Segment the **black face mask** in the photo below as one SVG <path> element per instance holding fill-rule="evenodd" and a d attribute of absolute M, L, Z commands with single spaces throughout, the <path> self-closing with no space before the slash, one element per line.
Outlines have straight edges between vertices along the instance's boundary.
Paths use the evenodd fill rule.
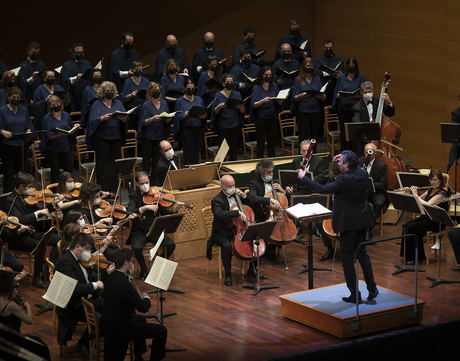
<path fill-rule="evenodd" d="M 217 70 L 217 66 L 212 66 L 208 68 L 212 71 L 216 71 Z"/>
<path fill-rule="evenodd" d="M 177 47 L 175 46 L 168 46 L 167 48 L 170 53 L 175 53 Z"/>
<path fill-rule="evenodd" d="M 30 58 L 31 59 L 35 61 L 39 59 L 39 53 L 31 53 Z"/>
<path fill-rule="evenodd" d="M 290 35 L 294 37 L 297 37 L 299 35 L 300 31 L 299 29 L 292 29 L 291 27 L 290 31 Z"/>
<path fill-rule="evenodd" d="M 272 77 L 264 77 L 263 80 L 264 81 L 268 83 L 271 83 L 273 79 Z"/>
<path fill-rule="evenodd" d="M 159 92 L 161 91 L 156 91 L 152 92 L 152 97 L 156 99 L 160 98 L 161 93 Z"/>
<path fill-rule="evenodd" d="M 81 61 L 83 58 L 83 53 L 76 53 L 74 58 L 75 58 L 76 61 Z"/>
<path fill-rule="evenodd" d="M 209 49 L 213 48 L 214 44 L 214 41 L 207 41 L 207 42 L 205 41 L 204 43 L 205 47 Z"/>
<path fill-rule="evenodd" d="M 16 85 L 17 84 L 13 81 L 8 81 L 7 83 L 7 87 L 12 87 Z"/>
<path fill-rule="evenodd" d="M 133 44 L 131 43 L 125 43 L 123 46 L 124 49 L 126 50 L 130 50 L 133 46 Z"/>
<path fill-rule="evenodd" d="M 253 45 L 254 43 L 254 39 L 253 37 L 250 37 L 246 38 L 246 44 L 249 45 Z"/>
<path fill-rule="evenodd" d="M 191 89 L 193 88 L 189 88 L 185 89 L 185 94 L 191 96 L 192 94 L 193 96 L 195 92 L 195 88 Z"/>
<path fill-rule="evenodd" d="M 282 53 L 281 56 L 283 60 L 290 60 L 291 58 L 291 53 Z"/>
<path fill-rule="evenodd" d="M 331 49 L 326 49 L 325 52 L 326 57 L 330 58 L 331 57 L 334 55 L 334 51 Z"/>
<path fill-rule="evenodd" d="M 356 68 L 354 67 L 352 67 L 348 66 L 347 69 L 347 73 L 354 74 L 356 72 Z"/>
<path fill-rule="evenodd" d="M 137 71 L 133 73 L 133 76 L 139 77 L 139 75 L 140 77 L 142 73 L 139 71 Z"/>
<path fill-rule="evenodd" d="M 94 84 L 101 84 L 102 82 L 102 78 L 92 78 L 91 82 Z"/>
<path fill-rule="evenodd" d="M 233 83 L 225 83 L 225 86 L 224 84 L 225 89 L 230 90 L 234 89 L 233 88 Z"/>
<path fill-rule="evenodd" d="M 310 73 L 310 74 L 314 72 L 314 68 L 310 67 L 305 67 L 304 69 L 306 73 Z"/>
<path fill-rule="evenodd" d="M 46 84 L 51 86 L 52 85 L 55 83 L 55 78 L 47 78 L 46 80 Z"/>
<path fill-rule="evenodd" d="M 105 93 L 104 97 L 106 98 L 104 99 L 111 100 L 114 98 L 114 93 L 110 92 L 106 92 L 108 93 Z"/>
<path fill-rule="evenodd" d="M 168 73 L 172 75 L 177 73 L 177 70 L 173 68 L 174 69 L 170 69 L 169 68 Z"/>
<path fill-rule="evenodd" d="M 51 111 L 54 112 L 59 112 L 61 110 L 61 106 L 59 105 L 60 106 L 55 106 L 51 108 Z"/>
<path fill-rule="evenodd" d="M 10 102 L 11 105 L 15 107 L 19 105 L 20 104 L 20 100 L 16 99 L 12 99 Z"/>
<path fill-rule="evenodd" d="M 249 67 L 251 64 L 251 59 L 243 59 L 242 61 L 242 65 L 245 67 Z"/>

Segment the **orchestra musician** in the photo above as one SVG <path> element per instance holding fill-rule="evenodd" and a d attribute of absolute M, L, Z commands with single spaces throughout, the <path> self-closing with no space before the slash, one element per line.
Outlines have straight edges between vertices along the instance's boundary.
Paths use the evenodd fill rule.
<path fill-rule="evenodd" d="M 134 258 L 131 250 L 125 248 L 117 251 L 114 256 L 114 261 L 115 271 L 108 276 L 104 283 L 104 319 L 105 323 L 104 346 L 104 359 L 112 361 L 124 361 L 130 339 L 134 341 L 134 359 L 138 360 L 142 359 L 142 354 L 147 351 L 146 343 L 146 339 L 152 338 L 150 361 L 162 360 L 165 355 L 165 347 L 167 339 L 167 330 L 164 326 L 157 324 L 147 323 L 145 318 L 140 315 L 136 315 L 135 310 L 144 313 L 148 311 L 151 305 L 150 298 L 144 291 L 141 295 L 137 288 L 128 279 L 134 275 Z"/>
<path fill-rule="evenodd" d="M 73 175 L 69 172 L 64 171 L 59 174 L 58 184 L 56 188 L 56 193 L 64 197 L 63 199 L 56 203 L 56 206 L 62 211 L 64 216 L 65 216 L 68 211 L 74 208 L 79 208 L 80 202 L 81 202 L 80 198 L 72 199 L 72 192 L 75 188 L 75 184 L 74 180 Z"/>
<path fill-rule="evenodd" d="M 148 271 L 143 254 L 143 246 L 149 241 L 146 236 L 152 224 L 157 216 L 170 214 L 177 211 L 183 203 L 177 202 L 172 212 L 160 204 L 145 204 L 142 197 L 150 191 L 150 181 L 146 172 L 140 171 L 135 175 L 136 185 L 136 191 L 129 194 L 129 199 L 128 212 L 135 213 L 144 216 L 144 219 L 136 218 L 133 223 L 131 234 L 127 244 L 131 243 L 131 247 L 136 258 L 139 263 L 141 270 L 140 278 L 144 280 L 148 273 Z M 162 244 L 163 248 L 163 256 L 167 258 L 171 256 L 175 248 L 175 242 L 165 234 Z"/>
<path fill-rule="evenodd" d="M 96 294 L 102 292 L 104 288 L 104 281 L 107 275 L 114 271 L 114 265 L 110 265 L 101 275 L 101 280 L 96 279 L 91 271 L 84 268 L 80 261 L 87 262 L 91 256 L 91 245 L 92 241 L 90 234 L 80 233 L 70 243 L 68 248 L 59 259 L 55 266 L 55 271 L 60 272 L 78 281 L 65 310 L 57 307 L 57 312 L 59 319 L 59 323 L 58 338 L 61 344 L 65 344 L 71 337 L 77 320 L 86 323 L 85 313 L 82 304 L 81 297 L 88 299 L 94 304 L 98 314 L 97 318 L 100 323 L 101 318 L 102 306 L 101 298 L 96 297 Z M 83 355 L 88 354 L 89 338 L 87 327 L 77 343 L 77 348 Z"/>
<path fill-rule="evenodd" d="M 170 142 L 166 140 L 162 140 L 159 144 L 160 155 L 157 162 L 153 173 L 154 177 L 152 181 L 153 185 L 162 187 L 164 184 L 166 176 L 169 170 L 177 170 L 178 168 L 174 160 L 174 150 Z"/>
<path fill-rule="evenodd" d="M 411 265 L 415 263 L 415 242 L 418 242 L 418 261 L 424 261 L 426 258 L 423 245 L 423 238 L 428 231 L 437 232 L 439 229 L 439 223 L 432 220 L 426 215 L 422 215 L 403 225 L 403 234 L 415 234 L 415 236 L 407 237 L 404 242 L 401 242 L 400 256 L 404 257 L 404 244 L 405 242 L 406 254 L 406 264 Z M 428 177 L 431 188 L 427 190 L 421 195 L 419 196 L 417 192 L 417 186 L 407 187 L 403 189 L 406 193 L 410 193 L 422 204 L 436 205 L 448 211 L 448 203 L 446 200 L 449 196 L 449 192 L 446 188 L 445 181 L 442 173 L 438 170 L 432 170 Z"/>
<path fill-rule="evenodd" d="M 245 193 L 235 187 L 235 181 L 231 175 L 225 175 L 220 179 L 221 192 L 214 197 L 211 202 L 212 210 L 214 216 L 211 235 L 207 243 L 207 258 L 212 259 L 212 243 L 217 244 L 221 249 L 221 253 L 222 261 L 225 273 L 225 279 L 224 284 L 227 286 L 232 286 L 231 265 L 232 252 L 233 226 L 231 222 L 233 218 L 239 218 L 244 221 L 247 217 L 242 212 L 237 209 L 233 210 L 231 209 L 237 205 L 235 197 L 240 197 L 243 204 L 249 205 L 249 200 Z"/>
<path fill-rule="evenodd" d="M 30 194 L 35 180 L 33 176 L 27 173 L 22 172 L 18 172 L 15 177 L 14 184 L 14 189 L 4 202 L 3 209 L 8 215 L 18 217 L 19 221 L 22 225 L 17 229 L 8 230 L 5 236 L 11 250 L 32 251 L 38 244 L 44 233 L 38 232 L 33 229 L 39 216 L 48 216 L 49 212 L 48 208 L 39 209 L 27 206 L 23 198 Z M 42 272 L 45 252 L 45 247 L 39 247 L 34 256 L 34 271 L 32 283 L 35 287 L 41 288 L 45 288 L 43 281 L 39 278 Z M 53 254 L 57 254 L 56 246 L 58 238 L 55 233 L 48 242 L 48 245 L 53 245 Z M 33 212 L 31 209 L 35 209 Z"/>
<path fill-rule="evenodd" d="M 452 269 L 456 271 L 460 271 L 460 228 L 456 227 L 454 227 L 449 231 L 448 236 L 449 239 L 453 250 L 457 265 L 452 268 Z"/>
<path fill-rule="evenodd" d="M 93 224 L 96 221 L 109 225 L 113 224 L 113 219 L 109 217 L 106 217 L 99 219 L 95 213 L 95 208 L 101 205 L 103 197 L 107 196 L 107 192 L 101 192 L 101 188 L 99 184 L 91 182 L 83 183 L 80 190 L 80 207 L 79 209 L 89 223 Z"/>
<path fill-rule="evenodd" d="M 358 298 L 361 303 L 361 294 L 356 288 L 356 276 L 354 264 L 354 253 L 358 245 L 365 240 L 367 229 L 374 224 L 374 218 L 366 199 L 367 195 L 362 190 L 366 188 L 368 183 L 368 175 L 366 171 L 358 167 L 358 159 L 355 153 L 350 150 L 346 150 L 333 158 L 337 161 L 342 173 L 335 181 L 322 185 L 305 176 L 306 171 L 301 169 L 298 174 L 300 181 L 314 193 L 334 193 L 334 204 L 332 220 L 333 229 L 335 233 L 340 232 L 340 243 L 344 274 L 347 286 L 350 292 L 350 296 L 341 298 L 344 302 L 355 303 L 358 291 Z M 360 248 L 357 257 L 361 265 L 369 293 L 367 300 L 371 301 L 376 298 L 379 292 L 375 283 L 370 259 L 365 246 Z"/>

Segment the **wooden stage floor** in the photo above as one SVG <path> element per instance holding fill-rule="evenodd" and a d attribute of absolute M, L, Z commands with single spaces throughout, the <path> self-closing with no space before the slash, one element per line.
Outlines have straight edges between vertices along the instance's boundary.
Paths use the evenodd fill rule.
<path fill-rule="evenodd" d="M 233 287 L 227 287 L 218 279 L 217 260 L 213 258 L 210 274 L 206 273 L 206 259 L 202 257 L 180 261 L 171 287 L 184 290 L 185 294 L 168 294 L 165 306 L 165 312 L 177 312 L 177 315 L 166 319 L 169 347 L 186 347 L 187 352 L 167 353 L 165 360 L 220 360 L 224 361 L 263 360 L 288 354 L 338 344 L 345 341 L 284 318 L 281 314 L 279 295 L 308 289 L 307 274 L 297 274 L 306 257 L 305 246 L 292 242 L 286 246 L 289 267 L 287 271 L 280 263 L 264 260 L 260 269 L 270 277 L 263 284 L 279 285 L 279 289 L 265 290 L 254 297 L 252 290 L 241 288 L 240 261 L 233 258 Z M 427 271 L 419 274 L 419 297 L 426 302 L 422 325 L 430 325 L 460 318 L 458 299 L 460 292 L 460 284 L 445 284 L 429 289 L 430 281 L 426 280 L 425 276 L 437 276 L 438 264 L 434 263 L 428 266 L 422 265 Z M 376 284 L 413 297 L 414 273 L 408 272 L 393 276 L 394 265 L 400 262 L 397 240 L 367 248 L 372 260 Z M 40 335 L 49 346 L 54 360 L 59 360 L 55 332 L 52 327 L 52 313 L 35 317 L 33 326 L 23 325 L 22 332 Z M 314 274 L 314 287 L 328 286 L 344 282 L 340 257 L 336 262 L 332 272 L 318 271 Z M 442 263 L 442 279 L 460 279 L 460 273 L 451 270 L 455 263 L 451 247 L 447 240 L 447 263 Z M 42 301 L 42 292 L 30 286 L 29 281 L 24 281 L 20 293 L 32 304 Z M 83 326 L 79 326 L 77 333 L 63 352 L 63 358 L 67 361 L 84 359 L 74 347 Z M 319 256 L 325 252 L 322 243 L 320 239 L 314 241 L 315 264 L 330 267 L 330 261 L 319 262 Z M 400 226 L 385 225 L 384 236 L 392 236 L 400 232 Z M 152 300 L 152 313 L 157 312 L 157 304 L 154 294 Z M 147 285 L 142 283 L 142 288 L 148 291 Z"/>

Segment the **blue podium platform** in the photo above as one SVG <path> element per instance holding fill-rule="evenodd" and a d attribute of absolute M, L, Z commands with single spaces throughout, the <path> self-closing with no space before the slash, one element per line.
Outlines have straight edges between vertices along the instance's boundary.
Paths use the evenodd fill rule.
<path fill-rule="evenodd" d="M 342 297 L 349 297 L 349 291 L 344 282 L 336 285 L 283 295 L 280 296 L 282 315 L 285 317 L 341 338 L 357 336 L 403 326 L 420 322 L 423 318 L 423 309 L 424 301 L 418 299 L 417 304 L 417 312 L 415 313 L 414 298 L 378 286 L 379 294 L 374 304 L 359 304 L 359 321 L 356 317 L 356 305 L 342 301 Z M 368 294 L 365 283 L 361 281 L 359 287 L 363 300 L 366 300 Z"/>

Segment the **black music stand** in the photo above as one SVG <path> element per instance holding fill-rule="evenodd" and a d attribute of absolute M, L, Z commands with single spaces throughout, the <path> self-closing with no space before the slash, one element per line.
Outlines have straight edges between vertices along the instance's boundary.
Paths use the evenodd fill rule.
<path fill-rule="evenodd" d="M 24 144 L 26 140 L 30 140 L 36 138 L 34 137 L 39 137 L 43 134 L 47 134 L 47 130 L 38 130 L 38 131 L 19 133 L 13 134 L 11 138 L 10 137 L 11 140 L 18 139 L 18 138 L 22 139 L 22 148 L 21 152 L 22 160 L 22 170 L 25 171 L 25 161 L 24 152 L 25 148 Z"/>
<path fill-rule="evenodd" d="M 427 214 L 430 218 L 432 220 L 439 223 L 439 231 L 441 232 L 442 228 L 442 224 L 453 227 L 455 226 L 455 224 L 446 211 L 442 207 L 428 205 L 424 205 L 424 208 Z M 427 279 L 432 281 L 430 288 L 432 288 L 440 284 L 445 283 L 460 283 L 460 280 L 448 280 L 440 278 L 441 272 L 441 261 L 442 243 L 440 242 L 439 250 L 438 269 L 438 278 L 430 277 L 426 277 Z"/>
<path fill-rule="evenodd" d="M 396 174 L 398 181 L 399 185 L 401 188 L 413 186 L 420 187 L 425 187 L 430 185 L 428 177 L 428 174 L 424 174 L 411 172 L 396 172 Z"/>
<path fill-rule="evenodd" d="M 347 142 L 353 142 L 356 147 L 355 151 L 357 155 L 358 154 L 362 155 L 362 150 L 364 145 L 373 140 L 380 140 L 380 126 L 378 123 L 364 122 L 352 122 L 350 123 L 344 123 L 345 131 L 345 137 Z"/>
<path fill-rule="evenodd" d="M 451 143 L 460 146 L 460 123 L 441 123 L 441 143 Z M 455 161 L 453 166 L 455 167 L 454 172 L 454 189 L 457 193 L 457 166 L 458 164 L 457 157 L 455 157 Z M 457 218 L 457 205 L 455 202 L 454 207 L 454 217 Z"/>
<path fill-rule="evenodd" d="M 241 242 L 248 242 L 248 241 L 252 243 L 253 256 L 252 261 L 255 257 L 257 261 L 257 267 L 256 271 L 257 277 L 257 282 L 255 286 L 248 285 L 244 285 L 241 287 L 255 290 L 254 291 L 253 295 L 257 295 L 261 291 L 267 289 L 272 289 L 279 288 L 279 286 L 260 285 L 260 274 L 259 267 L 260 263 L 259 246 L 260 244 L 259 239 L 268 239 L 272 233 L 276 225 L 276 222 L 262 222 L 249 225 L 240 241 Z M 254 248 L 256 249 L 256 254 L 254 258 Z"/>
<path fill-rule="evenodd" d="M 403 193 L 388 191 L 387 193 L 389 198 L 395 209 L 403 210 L 403 221 L 406 225 L 406 212 L 411 212 L 415 213 L 420 214 L 420 209 L 417 202 L 413 196 L 405 193 Z M 406 266 L 406 237 L 400 241 L 403 242 L 403 264 L 394 266 L 398 269 L 391 274 L 394 275 L 404 272 L 412 272 L 416 271 L 425 272 L 423 269 L 418 270 L 417 266 L 418 262 L 418 242 L 415 242 L 415 256 L 416 268 L 411 268 Z"/>

